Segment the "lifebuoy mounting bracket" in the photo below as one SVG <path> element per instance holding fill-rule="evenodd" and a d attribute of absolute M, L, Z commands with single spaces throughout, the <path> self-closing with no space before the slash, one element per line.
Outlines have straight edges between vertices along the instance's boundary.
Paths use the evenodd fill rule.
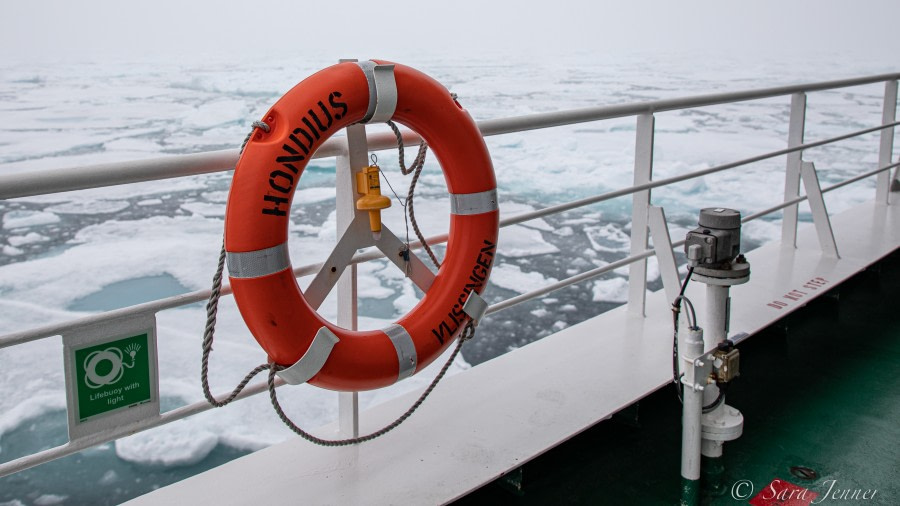
<path fill-rule="evenodd" d="M 302 357 L 295 363 L 289 367 L 276 372 L 276 374 L 289 384 L 294 385 L 305 383 L 319 372 L 330 355 L 333 348 L 340 340 L 331 330 L 323 326 L 317 332 L 310 346 Z"/>
<path fill-rule="evenodd" d="M 393 116 L 397 105 L 398 95 L 394 71 L 394 64 L 379 64 L 370 60 L 355 63 L 363 70 L 368 83 L 370 99 L 368 109 L 360 123 L 381 123 L 389 121 Z"/>
<path fill-rule="evenodd" d="M 473 324 L 477 326 L 478 323 L 484 315 L 488 307 L 488 303 L 475 291 L 471 291 L 462 308 L 463 312 L 471 317 Z"/>

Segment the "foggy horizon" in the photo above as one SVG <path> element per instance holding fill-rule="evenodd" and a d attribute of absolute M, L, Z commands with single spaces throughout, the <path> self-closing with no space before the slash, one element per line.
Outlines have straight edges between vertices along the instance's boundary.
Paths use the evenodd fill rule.
<path fill-rule="evenodd" d="M 138 62 L 269 59 L 290 56 L 330 62 L 342 57 L 382 57 L 389 58 L 445 56 L 477 60 L 480 56 L 529 58 L 560 58 L 587 53 L 605 58 L 639 53 L 743 59 L 751 62 L 803 58 L 827 59 L 835 63 L 862 58 L 892 68 L 897 60 L 893 25 L 900 16 L 900 3 L 883 0 L 862 3 L 832 0 L 783 2 L 774 0 L 737 4 L 709 0 L 613 2 L 564 1 L 537 6 L 507 2 L 489 3 L 464 0 L 451 7 L 407 1 L 302 5 L 284 0 L 257 5 L 232 1 L 178 2 L 167 0 L 146 4 L 111 2 L 71 3 L 53 0 L 6 4 L 0 24 L 0 57 L 5 63 L 104 62 Z"/>

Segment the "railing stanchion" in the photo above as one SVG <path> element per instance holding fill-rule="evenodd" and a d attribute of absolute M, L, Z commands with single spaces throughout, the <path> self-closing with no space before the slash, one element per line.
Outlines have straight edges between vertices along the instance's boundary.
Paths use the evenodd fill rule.
<path fill-rule="evenodd" d="M 368 164 L 368 149 L 365 126 L 360 124 L 347 127 L 347 151 L 336 159 L 336 215 L 337 237 L 340 237 L 354 219 L 357 212 L 355 204 L 355 189 L 356 173 Z M 349 264 L 337 284 L 337 325 L 352 330 L 357 330 L 358 311 L 357 307 L 357 264 Z M 342 437 L 359 437 L 358 399 L 358 392 L 340 392 L 339 397 L 339 424 Z"/>
<path fill-rule="evenodd" d="M 679 294 L 681 283 L 671 239 L 666 220 L 664 208 L 656 206 L 649 206 L 649 226 L 650 234 L 653 239 L 655 255 L 658 263 L 661 278 L 668 302 L 673 303 Z"/>
<path fill-rule="evenodd" d="M 885 81 L 884 103 L 883 108 L 882 124 L 894 123 L 896 116 L 898 85 L 897 80 Z M 892 162 L 894 131 L 894 126 L 880 131 L 879 163 L 878 167 L 883 167 L 888 165 Z M 877 177 L 876 186 L 876 203 L 886 205 L 890 203 L 891 175 L 890 171 L 881 172 Z"/>
<path fill-rule="evenodd" d="M 654 132 L 655 119 L 653 114 L 642 114 L 637 116 L 636 129 L 634 173 L 634 185 L 649 183 L 652 179 Z M 633 194 L 632 199 L 632 218 L 630 254 L 634 255 L 646 250 L 648 246 L 648 228 L 650 197 L 651 190 L 647 189 Z M 643 316 L 645 312 L 647 274 L 647 260 L 643 259 L 629 265 L 628 309 L 632 313 Z"/>
<path fill-rule="evenodd" d="M 820 246 L 824 254 L 828 257 L 837 259 L 840 258 L 833 231 L 814 163 L 804 161 L 801 165 L 801 175 L 810 207 Z"/>
<path fill-rule="evenodd" d="M 803 91 L 792 95 L 788 142 L 788 148 L 803 145 L 806 107 L 806 95 Z M 802 155 L 802 151 L 797 151 L 787 154 L 785 187 L 784 192 L 784 201 L 786 202 L 799 196 Z M 782 243 L 796 248 L 796 237 L 798 217 L 798 204 L 784 208 L 782 226 Z"/>

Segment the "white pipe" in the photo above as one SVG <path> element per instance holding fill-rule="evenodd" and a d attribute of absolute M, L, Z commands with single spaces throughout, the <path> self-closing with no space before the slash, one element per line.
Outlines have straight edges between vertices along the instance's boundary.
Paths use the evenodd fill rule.
<path fill-rule="evenodd" d="M 714 350 L 718 344 L 724 341 L 727 337 L 730 307 L 729 286 L 724 286 L 713 284 L 707 284 L 705 314 L 705 350 Z M 702 443 L 702 455 L 709 457 L 722 457 L 723 441 L 704 439 Z M 714 403 L 718 397 L 720 390 L 716 384 L 709 384 L 703 392 L 703 405 L 708 406 Z M 708 414 L 709 417 L 715 417 L 717 411 L 724 409 L 724 401 L 717 408 Z"/>
<path fill-rule="evenodd" d="M 699 480 L 701 467 L 701 419 L 703 403 L 703 391 L 695 387 L 699 380 L 704 380 L 703 369 L 696 367 L 696 360 L 703 356 L 704 351 L 703 330 L 697 329 L 678 333 L 682 336 L 680 346 L 684 374 L 683 383 L 683 419 L 681 473 L 683 478 L 689 480 Z M 706 381 L 699 381 L 701 385 Z"/>
<path fill-rule="evenodd" d="M 711 283 L 706 285 L 706 303 L 705 308 L 704 323 L 706 350 L 711 350 L 726 339 L 728 323 L 728 311 L 729 287 L 716 285 Z"/>

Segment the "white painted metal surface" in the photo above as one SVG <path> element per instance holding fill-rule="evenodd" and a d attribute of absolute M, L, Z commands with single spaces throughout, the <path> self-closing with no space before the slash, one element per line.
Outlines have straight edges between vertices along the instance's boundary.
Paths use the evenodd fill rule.
<path fill-rule="evenodd" d="M 700 360 L 704 355 L 703 329 L 691 330 L 686 328 L 679 331 L 680 366 L 683 372 L 682 384 L 683 383 L 681 476 L 688 480 L 699 480 L 701 471 L 701 420 L 703 405 L 703 390 L 705 386 L 697 382 L 698 378 L 703 379 L 707 378 L 712 368 L 709 360 Z"/>
<path fill-rule="evenodd" d="M 307 504 L 437 504 L 449 502 L 515 468 L 671 381 L 671 312 L 662 290 L 647 297 L 647 318 L 642 318 L 621 307 L 446 379 L 419 412 L 391 434 L 363 445 L 340 448 L 321 448 L 298 438 L 263 450 L 131 501 L 133 505 L 152 504 L 210 503 L 220 505 L 257 504 L 294 498 Z M 900 246 L 900 206 L 882 206 L 867 202 L 832 219 L 838 247 L 847 252 L 840 260 L 821 253 L 813 226 L 802 226 L 795 249 L 773 243 L 748 254 L 754 272 L 750 283 L 733 288 L 731 333 L 755 333 L 834 286 Z M 419 394 L 414 392 L 364 412 L 362 433 L 381 426 L 401 413 Z M 705 287 L 694 283 L 687 291 L 697 307 L 705 306 Z"/>
<path fill-rule="evenodd" d="M 657 259 L 660 273 L 667 301 L 674 302 L 679 293 L 681 282 L 678 272 L 671 239 L 664 211 L 660 206 L 649 206 L 649 225 L 651 236 L 653 240 L 653 246 Z"/>
<path fill-rule="evenodd" d="M 653 114 L 643 114 L 636 117 L 635 158 L 634 162 L 633 185 L 638 185 L 650 182 L 652 178 L 655 120 Z M 650 197 L 651 189 L 635 192 L 632 196 L 632 222 L 630 248 L 631 256 L 648 249 L 648 229 Z M 632 263 L 629 267 L 628 307 L 631 312 L 643 316 L 645 312 L 645 302 L 647 271 L 647 259 L 642 259 Z"/>
<path fill-rule="evenodd" d="M 827 255 L 834 258 L 839 258 L 840 256 L 834 237 L 833 232 L 814 163 L 803 161 L 801 165 L 801 176 L 809 203 L 820 246 Z M 889 174 L 889 170 L 879 174 L 879 179 L 882 175 Z"/>
<path fill-rule="evenodd" d="M 792 95 L 788 139 L 788 148 L 793 148 L 803 145 L 804 139 L 806 108 L 806 94 L 801 91 Z M 788 154 L 786 160 L 786 173 L 784 191 L 784 202 L 796 198 L 799 194 L 802 151 L 797 151 Z M 782 221 L 782 243 L 794 245 L 796 240 L 796 234 L 798 218 L 798 206 L 795 204 L 784 209 Z"/>
<path fill-rule="evenodd" d="M 885 83 L 882 123 L 891 123 L 895 121 L 898 90 L 898 83 L 896 79 Z M 879 163 L 881 167 L 891 162 L 893 150 L 894 132 L 894 128 L 882 130 L 880 135 L 879 154 Z M 890 197 L 890 186 L 891 188 L 890 172 L 879 173 L 876 184 L 876 202 L 883 204 L 888 204 Z"/>
<path fill-rule="evenodd" d="M 365 124 L 350 125 L 346 130 L 346 139 L 342 139 L 346 144 L 344 154 L 338 157 L 336 163 L 336 184 L 346 188 L 355 188 L 356 174 L 368 164 L 368 150 Z M 337 282 L 337 324 L 347 329 L 356 330 L 358 326 L 357 281 L 357 264 L 350 264 L 346 269 L 342 266 L 337 272 L 340 277 Z M 359 432 L 358 392 L 340 392 L 338 396 L 339 419 L 342 437 L 357 437 Z M 338 237 L 344 235 L 355 221 L 358 213 L 355 204 L 355 192 L 336 192 L 336 220 Z M 327 266 L 323 265 L 319 272 L 325 271 Z"/>

